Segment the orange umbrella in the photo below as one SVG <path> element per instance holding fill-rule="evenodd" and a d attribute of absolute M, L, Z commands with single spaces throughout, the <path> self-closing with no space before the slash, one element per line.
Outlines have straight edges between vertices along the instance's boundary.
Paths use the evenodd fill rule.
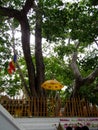
<path fill-rule="evenodd" d="M 61 83 L 56 80 L 48 80 L 44 82 L 41 86 L 43 88 L 49 90 L 59 90 L 63 88 L 64 87 Z"/>

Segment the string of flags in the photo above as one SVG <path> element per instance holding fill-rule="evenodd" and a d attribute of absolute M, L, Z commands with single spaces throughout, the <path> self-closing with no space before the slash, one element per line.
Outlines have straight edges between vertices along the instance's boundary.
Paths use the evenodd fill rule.
<path fill-rule="evenodd" d="M 8 67 L 8 73 L 11 74 L 16 71 L 16 69 L 15 64 L 17 60 L 17 57 L 15 53 L 13 59 L 9 62 Z"/>

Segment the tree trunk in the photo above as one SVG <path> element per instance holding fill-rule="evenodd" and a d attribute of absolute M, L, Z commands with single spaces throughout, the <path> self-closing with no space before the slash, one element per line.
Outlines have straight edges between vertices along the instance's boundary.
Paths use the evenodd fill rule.
<path fill-rule="evenodd" d="M 40 96 L 44 96 L 44 91 L 41 87 L 41 85 L 44 81 L 45 77 L 44 73 L 45 69 L 43 60 L 42 51 L 42 18 L 40 6 L 36 8 L 36 19 L 35 34 L 35 53 L 36 67 L 36 86 L 37 94 Z"/>
<path fill-rule="evenodd" d="M 21 36 L 22 42 L 22 46 L 23 50 L 26 63 L 27 67 L 28 75 L 29 82 L 29 86 L 31 94 L 31 96 L 36 97 L 37 96 L 35 88 L 35 71 L 34 66 L 32 60 L 30 48 L 30 30 L 28 21 L 26 16 L 24 14 L 22 17 L 21 15 L 21 19 L 20 22 L 21 26 L 22 38 Z"/>

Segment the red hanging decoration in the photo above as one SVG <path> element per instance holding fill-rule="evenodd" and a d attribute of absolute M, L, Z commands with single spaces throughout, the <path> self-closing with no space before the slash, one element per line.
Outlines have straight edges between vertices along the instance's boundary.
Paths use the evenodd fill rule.
<path fill-rule="evenodd" d="M 15 63 L 12 61 L 10 61 L 8 67 L 8 73 L 11 74 L 16 70 L 15 67 Z"/>

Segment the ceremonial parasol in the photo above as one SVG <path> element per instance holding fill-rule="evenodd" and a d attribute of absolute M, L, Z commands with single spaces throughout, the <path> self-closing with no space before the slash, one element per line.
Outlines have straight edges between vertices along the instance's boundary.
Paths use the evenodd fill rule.
<path fill-rule="evenodd" d="M 48 80 L 44 82 L 41 86 L 43 88 L 49 90 L 59 90 L 63 88 L 64 87 L 61 83 L 54 79 L 55 80 Z"/>

